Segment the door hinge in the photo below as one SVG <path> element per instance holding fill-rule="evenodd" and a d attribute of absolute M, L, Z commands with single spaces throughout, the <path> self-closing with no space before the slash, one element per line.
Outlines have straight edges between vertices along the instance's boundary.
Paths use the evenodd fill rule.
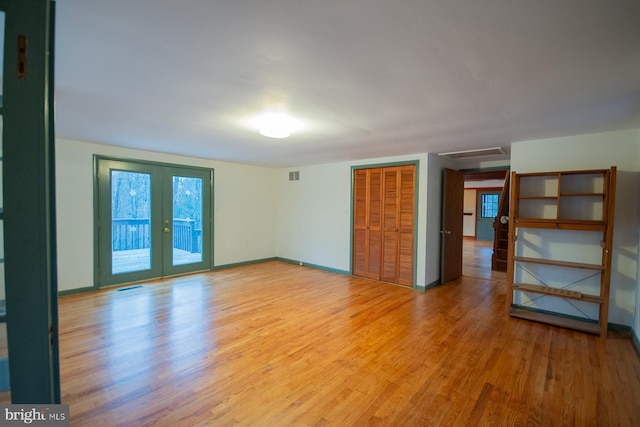
<path fill-rule="evenodd" d="M 17 78 L 21 80 L 26 80 L 27 70 L 27 36 L 21 33 L 18 37 L 18 45 L 17 70 Z"/>

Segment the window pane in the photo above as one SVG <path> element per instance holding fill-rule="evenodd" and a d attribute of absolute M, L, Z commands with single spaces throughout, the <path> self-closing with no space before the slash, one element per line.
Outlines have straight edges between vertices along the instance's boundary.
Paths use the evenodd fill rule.
<path fill-rule="evenodd" d="M 112 274 L 117 274 L 151 269 L 151 174 L 139 173 L 111 170 L 112 229 Z"/>
<path fill-rule="evenodd" d="M 481 214 L 483 218 L 495 218 L 498 213 L 498 195 L 494 194 L 482 194 L 482 210 Z"/>
<path fill-rule="evenodd" d="M 173 266 L 202 262 L 202 196 L 203 180 L 199 178 L 179 176 L 173 176 Z"/>

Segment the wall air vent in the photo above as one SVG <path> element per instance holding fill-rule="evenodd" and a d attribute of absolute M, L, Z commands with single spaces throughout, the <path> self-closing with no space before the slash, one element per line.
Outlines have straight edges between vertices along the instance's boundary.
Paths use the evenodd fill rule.
<path fill-rule="evenodd" d="M 441 153 L 438 155 L 452 159 L 463 159 L 503 155 L 507 153 L 500 147 L 494 147 L 492 148 L 482 149 L 461 151 L 444 153 Z"/>
<path fill-rule="evenodd" d="M 298 171 L 292 171 L 290 172 L 289 173 L 289 181 L 298 181 L 300 178 L 300 172 Z"/>

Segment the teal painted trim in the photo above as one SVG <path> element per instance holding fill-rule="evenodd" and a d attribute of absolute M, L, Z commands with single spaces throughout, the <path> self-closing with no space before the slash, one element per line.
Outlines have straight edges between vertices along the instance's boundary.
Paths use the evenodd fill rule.
<path fill-rule="evenodd" d="M 359 165 L 351 165 L 352 172 L 352 176 L 354 170 L 364 169 L 388 167 L 401 166 L 409 165 L 413 164 L 417 166 L 420 160 L 407 160 L 405 161 L 388 162 L 382 163 L 367 164 Z"/>
<path fill-rule="evenodd" d="M 354 177 L 354 170 L 398 166 L 415 165 L 414 188 L 414 231 L 413 278 L 414 288 L 416 287 L 417 279 L 418 222 L 419 190 L 420 160 L 416 159 L 412 160 L 362 165 L 352 165 L 350 175 L 351 188 L 350 193 L 350 233 L 349 268 L 349 274 L 353 273 L 353 232 L 354 228 L 353 219 L 354 215 L 353 211 Z"/>
<path fill-rule="evenodd" d="M 53 100 L 53 53 L 54 15 L 52 2 L 45 0 L 23 0 L 19 2 L 5 2 L 5 32 L 3 93 L 4 103 L 3 111 L 4 207 L 5 286 L 7 306 L 20 308 L 7 311 L 7 345 L 9 350 L 11 398 L 13 403 L 43 404 L 60 403 L 60 393 L 57 338 L 58 331 L 57 304 L 55 194 L 55 153 Z M 18 39 L 25 36 L 27 54 L 26 79 L 18 74 Z"/>
<path fill-rule="evenodd" d="M 58 296 L 66 296 L 90 292 L 97 290 L 95 287 L 81 287 L 83 288 L 78 288 L 67 290 L 63 290 L 58 292 Z"/>
<path fill-rule="evenodd" d="M 214 271 L 248 265 L 258 264 L 270 261 L 274 261 L 279 259 L 276 257 L 272 257 L 270 258 L 266 258 L 247 261 L 235 263 L 226 264 L 212 267 L 212 271 Z"/>
<path fill-rule="evenodd" d="M 292 264 L 309 267 L 312 268 L 329 272 L 351 276 L 352 275 L 351 271 L 333 268 L 316 264 L 308 263 L 302 261 L 289 259 L 285 258 L 277 257 L 277 260 Z"/>
<path fill-rule="evenodd" d="M 99 225 L 99 205 L 100 207 L 99 198 L 99 167 L 98 156 L 94 155 L 93 158 L 93 247 L 93 285 L 92 290 L 99 290 L 100 276 L 99 246 L 100 240 Z"/>
<path fill-rule="evenodd" d="M 8 358 L 2 358 L 0 361 L 0 392 L 10 391 L 10 376 Z"/>
<path fill-rule="evenodd" d="M 350 203 L 349 207 L 350 217 L 350 226 L 349 247 L 349 251 L 348 255 L 349 259 L 349 270 L 353 275 L 353 259 L 354 237 L 354 208 L 353 210 L 354 202 L 354 173 L 355 169 L 352 165 L 350 172 Z"/>
<path fill-rule="evenodd" d="M 632 331 L 632 330 L 631 326 L 612 323 L 608 323 L 608 329 L 612 331 L 621 333 L 625 335 L 631 335 Z"/>
<path fill-rule="evenodd" d="M 638 354 L 639 356 L 640 354 L 640 340 L 638 336 L 634 330 L 632 328 L 631 332 L 632 342 L 635 349 Z"/>
<path fill-rule="evenodd" d="M 49 121 L 48 129 L 50 145 L 49 168 L 49 190 L 52 195 L 51 200 L 51 212 L 50 216 L 52 224 L 57 224 L 56 209 L 56 200 L 55 149 L 55 65 L 55 48 L 56 42 L 55 38 L 56 8 L 56 4 L 55 0 L 50 0 L 50 15 L 49 19 L 50 25 L 48 73 L 48 80 L 47 82 L 48 90 L 51 94 L 48 99 L 48 113 L 51 118 Z M 59 316 L 57 300 L 56 296 L 58 291 L 58 274 L 57 249 L 51 252 L 51 266 L 50 268 L 52 280 L 52 302 L 51 306 L 53 323 L 52 325 L 51 344 L 54 350 L 51 353 L 52 364 L 59 367 L 59 327 L 58 320 Z M 59 369 L 52 370 L 52 382 L 57 385 L 54 389 L 54 402 L 61 403 L 60 375 Z M 54 248 L 57 248 L 57 236 L 55 227 L 49 232 L 51 244 Z"/>
<path fill-rule="evenodd" d="M 211 168 L 210 171 L 210 187 L 211 191 L 210 208 L 210 218 L 209 216 L 210 224 L 210 256 L 209 265 L 212 270 L 214 269 L 214 254 L 215 246 L 214 242 L 215 232 L 215 187 L 214 188 L 215 180 L 215 169 Z"/>
<path fill-rule="evenodd" d="M 420 188 L 419 187 L 420 166 L 419 161 L 416 160 L 413 164 L 415 165 L 414 186 L 414 228 L 413 232 L 414 236 L 413 249 L 413 283 L 416 284 L 417 282 L 417 262 L 418 258 L 417 254 L 418 248 L 418 226 L 419 216 L 418 216 Z"/>
<path fill-rule="evenodd" d="M 426 285 L 424 289 L 427 290 L 435 287 L 441 285 L 441 283 L 440 279 L 438 279 Z"/>
<path fill-rule="evenodd" d="M 199 171 L 209 171 L 213 170 L 213 168 L 197 166 L 170 163 L 147 160 L 135 158 L 131 158 L 110 156 L 95 154 L 94 157 L 98 160 L 113 161 L 129 163 L 141 164 L 151 166 L 155 166 L 175 168 L 198 170 Z"/>

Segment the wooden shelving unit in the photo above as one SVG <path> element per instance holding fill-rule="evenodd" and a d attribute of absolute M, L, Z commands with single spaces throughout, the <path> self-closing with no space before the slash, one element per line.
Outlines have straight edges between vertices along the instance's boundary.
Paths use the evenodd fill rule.
<path fill-rule="evenodd" d="M 559 326 L 603 336 L 607 334 L 610 279 L 616 176 L 616 166 L 608 169 L 554 172 L 522 173 L 512 172 L 507 277 L 507 309 L 510 316 Z M 565 301 L 569 310 L 560 310 L 557 301 Z"/>

